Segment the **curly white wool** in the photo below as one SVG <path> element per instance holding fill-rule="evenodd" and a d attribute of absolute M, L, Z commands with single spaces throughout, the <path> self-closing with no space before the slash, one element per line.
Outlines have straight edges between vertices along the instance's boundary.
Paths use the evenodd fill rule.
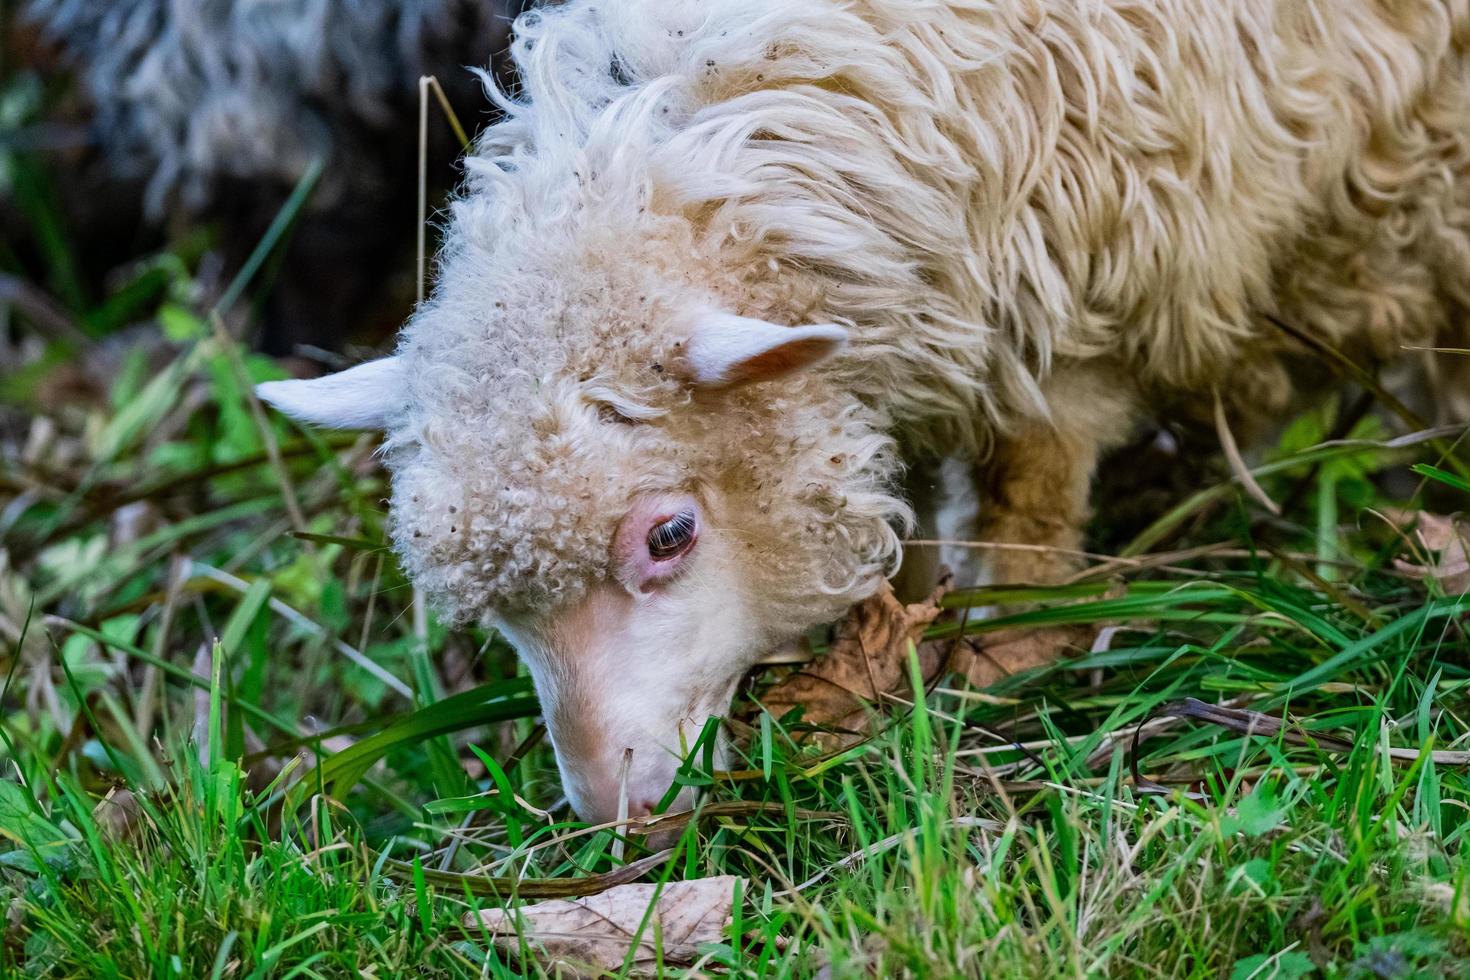
<path fill-rule="evenodd" d="M 411 377 L 410 408 L 391 434 L 397 542 L 413 575 L 459 616 L 554 601 L 604 573 L 612 527 L 634 490 L 711 483 L 734 511 L 719 518 L 750 537 L 751 563 L 772 581 L 774 627 L 807 625 L 871 589 L 896 556 L 895 432 L 909 448 L 982 451 L 991 435 L 1050 412 L 1047 379 L 1060 364 L 1111 363 L 1120 389 L 1181 394 L 1229 383 L 1227 399 L 1269 413 L 1292 389 L 1268 315 L 1285 316 L 1334 343 L 1365 342 L 1376 354 L 1444 327 L 1444 290 L 1466 291 L 1470 15 L 1464 0 L 1375 2 L 959 0 L 579 0 L 522 17 L 513 49 L 523 90 L 490 95 L 507 115 L 483 134 L 452 217 L 435 299 L 408 326 L 401 348 Z M 779 323 L 834 322 L 851 327 L 853 344 L 810 376 L 736 392 L 718 414 L 699 409 L 669 371 L 689 308 L 709 303 Z M 650 421 L 637 427 L 600 423 L 596 400 L 632 406 Z"/>

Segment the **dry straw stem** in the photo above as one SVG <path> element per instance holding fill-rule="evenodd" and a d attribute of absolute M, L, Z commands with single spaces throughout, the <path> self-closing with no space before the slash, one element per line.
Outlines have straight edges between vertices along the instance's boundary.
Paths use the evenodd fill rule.
<path fill-rule="evenodd" d="M 235 340 L 229 333 L 218 310 L 210 313 L 210 321 L 216 343 L 225 356 L 231 371 L 244 393 L 252 419 L 278 483 L 283 503 L 295 532 L 306 532 L 307 524 L 296 491 L 282 457 L 276 436 L 243 363 Z M 314 545 L 308 542 L 305 547 L 314 554 Z"/>
<path fill-rule="evenodd" d="M 1257 735 L 1269 738 L 1279 737 L 1288 744 L 1340 753 L 1348 753 L 1357 748 L 1353 742 L 1330 735 L 1307 733 L 1295 724 L 1285 723 L 1270 715 L 1253 710 L 1210 704 L 1191 697 L 1164 707 L 1159 715 L 1204 721 L 1246 735 Z M 1465 767 L 1470 764 L 1470 751 L 1433 750 L 1428 755 L 1437 766 Z M 1411 763 L 1418 761 L 1424 753 L 1421 749 L 1386 746 L 1383 750 L 1390 759 L 1398 762 Z M 1138 740 L 1134 739 L 1135 755 Z"/>
<path fill-rule="evenodd" d="M 416 230 L 416 306 L 422 306 L 425 297 L 426 283 L 426 239 L 428 219 L 428 177 L 428 97 L 432 91 L 462 148 L 469 150 L 470 139 L 452 108 L 436 76 L 426 75 L 419 78 L 418 161 L 418 218 Z"/>
<path fill-rule="evenodd" d="M 76 323 L 68 309 L 36 285 L 9 273 L 0 272 L 0 304 L 13 307 L 21 312 L 35 329 L 49 338 L 77 347 L 89 346 L 93 341 Z"/>
<path fill-rule="evenodd" d="M 513 876 L 492 876 L 454 873 L 422 868 L 420 872 L 427 881 L 444 886 L 453 892 L 462 892 L 509 901 L 518 898 L 536 899 L 577 897 L 594 895 L 618 885 L 634 882 L 669 859 L 674 851 L 664 850 L 604 873 L 572 878 L 540 878 Z M 407 875 L 414 874 L 413 866 L 407 862 L 389 859 L 386 864 Z"/>
<path fill-rule="evenodd" d="M 1228 422 L 1222 401 L 1217 388 L 1213 393 L 1213 408 L 1214 422 L 1220 443 L 1229 465 L 1237 480 L 1251 497 L 1255 499 L 1273 515 L 1280 516 L 1282 509 L 1265 491 L 1255 479 L 1242 456 Z"/>

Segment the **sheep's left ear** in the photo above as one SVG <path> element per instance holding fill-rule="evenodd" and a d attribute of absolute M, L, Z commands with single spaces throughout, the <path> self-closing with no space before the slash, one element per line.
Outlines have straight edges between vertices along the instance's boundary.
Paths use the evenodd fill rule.
<path fill-rule="evenodd" d="M 807 368 L 839 351 L 848 341 L 847 331 L 834 323 L 787 327 L 760 320 L 710 310 L 697 316 L 687 343 L 684 358 L 690 382 L 699 387 L 724 388 L 767 380 Z"/>
<path fill-rule="evenodd" d="M 317 379 L 263 382 L 255 387 L 260 399 L 298 421 L 336 429 L 385 429 L 390 419 L 402 411 L 406 404 L 404 370 L 400 359 L 395 356 L 367 362 L 343 371 Z"/>

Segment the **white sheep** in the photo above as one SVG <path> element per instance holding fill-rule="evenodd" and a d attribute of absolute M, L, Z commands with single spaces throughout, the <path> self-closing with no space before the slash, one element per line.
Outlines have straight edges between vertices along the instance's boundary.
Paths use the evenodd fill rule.
<path fill-rule="evenodd" d="M 615 814 L 625 748 L 632 813 L 648 809 L 670 783 L 681 741 L 726 709 L 738 679 L 765 650 L 841 613 L 893 571 L 909 509 L 898 486 L 903 456 L 967 453 L 986 493 L 982 534 L 992 539 L 1076 549 L 1097 454 L 1125 437 L 1144 408 L 1195 412 L 1218 391 L 1242 432 L 1285 411 L 1307 358 L 1269 319 L 1278 318 L 1363 360 L 1389 357 L 1404 343 L 1465 342 L 1470 286 L 1470 14 L 1466 0 L 954 0 L 575 0 L 518 21 L 519 98 L 491 92 L 507 117 L 484 133 L 453 216 L 433 298 L 407 325 L 396 355 L 320 380 L 264 384 L 260 394 L 293 417 L 322 425 L 383 428 L 393 483 L 393 537 L 407 570 L 451 618 L 492 621 L 518 646 L 537 685 L 567 790 L 581 816 L 601 821 Z M 997 562 L 1003 580 L 1047 579 L 1064 568 L 1045 548 Z"/>

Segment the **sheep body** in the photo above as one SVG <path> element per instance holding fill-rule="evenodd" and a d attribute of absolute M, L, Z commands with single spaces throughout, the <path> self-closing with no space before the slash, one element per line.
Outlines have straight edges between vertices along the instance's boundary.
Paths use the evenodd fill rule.
<path fill-rule="evenodd" d="M 926 2 L 577 0 L 521 18 L 513 48 L 523 87 L 515 99 L 490 89 L 506 118 L 484 131 L 450 224 L 435 297 L 404 331 L 408 403 L 390 431 L 397 543 L 411 573 L 459 617 L 551 605 L 607 571 L 606 547 L 621 508 L 641 487 L 703 481 L 740 486 L 750 503 L 726 522 L 746 528 L 773 635 L 817 621 L 870 591 L 893 564 L 907 507 L 892 488 L 903 450 L 972 453 L 1043 430 L 1061 432 L 1052 494 L 1082 498 L 1096 451 L 1123 436 L 1139 407 L 1221 391 L 1232 408 L 1258 418 L 1279 410 L 1294 388 L 1291 349 L 1267 317 L 1281 317 L 1344 351 L 1375 357 L 1461 329 L 1470 299 L 1470 17 L 1465 0 L 1295 2 L 1291 0 Z M 674 370 L 685 325 L 678 311 L 706 302 L 782 324 L 832 320 L 852 328 L 846 352 L 803 378 L 731 393 L 720 413 L 701 412 Z M 1014 536 L 1046 536 L 1045 500 L 1004 500 Z M 656 425 L 600 426 L 593 402 Z M 1060 538 L 1073 534 L 1079 515 L 1059 506 Z"/>
<path fill-rule="evenodd" d="M 839 614 L 893 572 L 914 500 L 898 486 L 906 460 L 961 455 L 983 491 L 978 535 L 1005 544 L 988 570 L 1000 582 L 1057 580 L 1080 546 L 1094 464 L 1148 410 L 1230 409 L 1241 431 L 1279 411 L 1322 371 L 1275 320 L 1361 360 L 1380 360 L 1413 340 L 1464 347 L 1470 266 L 1470 0 L 954 0 L 577 0 L 522 16 L 512 50 L 522 83 L 514 98 L 489 87 L 504 118 L 483 132 L 449 223 L 433 298 L 408 323 L 395 356 L 321 380 L 262 384 L 261 396 L 304 421 L 383 428 L 393 487 L 391 533 L 408 572 L 452 618 L 493 621 L 519 650 L 534 680 L 570 800 L 592 822 L 651 810 L 674 780 L 679 759 L 765 650 Z M 994 653 L 1006 670 L 1034 664 L 1063 640 L 1029 633 Z"/>

